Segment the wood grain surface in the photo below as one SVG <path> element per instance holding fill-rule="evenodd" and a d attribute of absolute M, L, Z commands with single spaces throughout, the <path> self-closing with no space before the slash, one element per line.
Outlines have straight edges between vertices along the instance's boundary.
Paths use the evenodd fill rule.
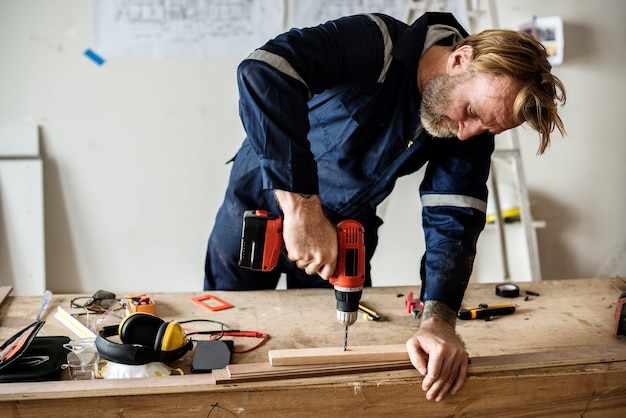
<path fill-rule="evenodd" d="M 335 302 L 332 290 L 319 289 L 246 292 L 212 292 L 218 297 L 234 305 L 231 309 L 211 313 L 188 300 L 203 293 L 176 293 L 151 295 L 157 304 L 157 314 L 167 321 L 200 320 L 183 325 L 190 331 L 215 330 L 217 325 L 202 320 L 222 321 L 231 329 L 254 330 L 270 334 L 270 340 L 261 348 L 248 353 L 234 354 L 232 364 L 226 369 L 207 374 L 191 374 L 190 368 L 193 351 L 170 366 L 184 370 L 186 375 L 158 378 L 1 384 L 0 389 L 0 416 L 37 416 L 61 413 L 66 417 L 83 416 L 243 416 L 265 417 L 286 416 L 312 417 L 320 415 L 354 417 L 378 416 L 413 417 L 417 411 L 428 411 L 427 416 L 476 416 L 489 417 L 512 416 L 596 416 L 601 417 L 626 416 L 626 341 L 613 335 L 614 327 L 613 316 L 618 293 L 607 278 L 520 283 L 521 297 L 505 300 L 495 295 L 495 284 L 469 285 L 463 306 L 511 302 L 519 306 L 515 314 L 488 321 L 458 321 L 457 330 L 464 340 L 471 359 L 470 376 L 460 393 L 437 404 L 426 401 L 420 388 L 421 376 L 404 360 L 393 360 L 301 366 L 269 366 L 269 352 L 275 350 L 339 350 L 343 343 L 343 327 L 335 320 Z M 359 320 L 351 327 L 348 347 L 402 347 L 420 323 L 405 312 L 404 297 L 409 290 L 419 295 L 419 287 L 366 288 L 361 302 L 383 316 L 380 321 Z M 33 321 L 39 307 L 40 297 L 9 297 L 0 307 L 0 341 Z M 39 335 L 71 335 L 52 315 L 58 305 L 70 311 L 69 302 L 74 295 L 55 295 L 44 316 L 45 324 Z M 119 318 L 80 315 L 79 319 L 89 326 L 115 323 Z M 254 338 L 233 338 L 236 350 L 244 350 L 259 342 Z M 541 295 L 525 299 L 525 289 Z"/>

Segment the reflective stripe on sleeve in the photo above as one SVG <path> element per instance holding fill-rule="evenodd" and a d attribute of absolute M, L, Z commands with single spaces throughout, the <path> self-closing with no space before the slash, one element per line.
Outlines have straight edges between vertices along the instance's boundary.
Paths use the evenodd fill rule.
<path fill-rule="evenodd" d="M 289 62 L 282 57 L 278 55 L 261 49 L 257 49 L 246 58 L 249 59 L 261 61 L 269 65 L 284 74 L 299 81 L 307 87 L 309 99 L 313 98 L 312 97 L 309 87 L 302 77 L 299 75 Z"/>
<path fill-rule="evenodd" d="M 377 82 L 380 83 L 384 82 L 389 68 L 392 60 L 392 56 L 393 42 L 389 33 L 388 29 L 383 20 L 376 16 L 370 14 L 366 14 L 370 19 L 376 23 L 380 30 L 383 38 L 384 48 L 384 60 L 383 67 L 379 76 Z"/>
<path fill-rule="evenodd" d="M 449 194 L 429 194 L 421 196 L 421 202 L 423 207 L 431 207 L 444 206 L 459 207 L 472 208 L 480 211 L 486 214 L 487 202 L 470 196 Z"/>

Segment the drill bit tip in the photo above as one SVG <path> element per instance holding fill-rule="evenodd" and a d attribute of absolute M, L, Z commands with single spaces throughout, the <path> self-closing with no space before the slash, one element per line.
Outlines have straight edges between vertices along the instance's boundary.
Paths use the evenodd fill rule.
<path fill-rule="evenodd" d="M 345 326 L 344 342 L 343 347 L 343 351 L 347 351 L 348 332 L 348 325 Z"/>

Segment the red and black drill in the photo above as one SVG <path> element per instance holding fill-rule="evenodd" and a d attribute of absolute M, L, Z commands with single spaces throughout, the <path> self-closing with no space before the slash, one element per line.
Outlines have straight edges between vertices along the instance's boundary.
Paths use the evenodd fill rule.
<path fill-rule="evenodd" d="M 356 321 L 365 278 L 365 261 L 364 228 L 357 220 L 344 220 L 337 225 L 338 241 L 338 256 L 336 268 L 334 273 L 328 281 L 334 286 L 337 303 L 337 318 L 340 324 L 345 325 L 344 351 L 346 350 L 348 327 Z M 284 245 L 282 237 L 282 217 L 274 216 L 263 210 L 248 210 L 244 214 L 239 266 L 258 271 L 270 271 L 277 265 L 280 253 Z"/>

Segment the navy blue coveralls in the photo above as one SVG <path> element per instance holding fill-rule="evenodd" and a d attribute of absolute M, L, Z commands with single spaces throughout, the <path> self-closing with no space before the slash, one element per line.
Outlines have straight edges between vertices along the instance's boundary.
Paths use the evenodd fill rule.
<path fill-rule="evenodd" d="M 281 272 L 286 272 L 288 287 L 325 287 L 329 284 L 318 276 L 308 276 L 282 255 L 278 266 L 272 273 L 254 272 L 238 267 L 243 211 L 251 209 L 263 209 L 275 214 L 281 214 L 272 191 L 276 189 L 306 194 L 319 194 L 326 216 L 335 223 L 348 218 L 359 220 L 366 230 L 367 285 L 371 285 L 370 261 L 377 244 L 377 231 L 382 222 L 376 215 L 376 208 L 392 190 L 398 177 L 412 173 L 428 164 L 420 191 L 426 250 L 421 260 L 422 300 L 438 300 L 458 310 L 473 267 L 477 238 L 484 227 L 487 196 L 486 185 L 494 143 L 492 135 L 482 134 L 467 140 L 434 138 L 422 129 L 419 114 L 421 98 L 417 86 L 418 61 L 423 51 L 434 44 L 450 45 L 468 34 L 449 13 L 427 13 L 410 26 L 389 16 L 369 14 L 346 17 L 311 28 L 293 29 L 268 42 L 242 62 L 238 69 L 241 117 L 247 136 L 235 157 L 224 201 L 217 215 L 208 244 L 205 269 L 204 289 L 243 290 L 275 288 Z"/>

